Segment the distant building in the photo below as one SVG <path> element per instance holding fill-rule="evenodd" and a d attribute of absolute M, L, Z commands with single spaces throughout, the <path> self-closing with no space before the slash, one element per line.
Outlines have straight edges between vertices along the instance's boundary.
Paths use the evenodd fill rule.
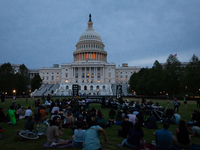
<path fill-rule="evenodd" d="M 115 63 L 107 63 L 107 53 L 104 49 L 105 46 L 99 34 L 94 31 L 93 27 L 93 23 L 90 15 L 88 23 L 87 22 L 88 26 L 85 32 L 80 36 L 79 40 L 76 45 L 76 49 L 73 53 L 73 63 L 65 63 L 60 66 L 60 68 L 58 64 L 54 64 L 52 68 L 39 68 L 39 74 L 43 82 L 43 89 L 46 88 L 46 90 L 42 90 L 42 88 L 35 92 L 36 95 L 49 94 L 53 85 L 57 84 L 58 88 L 53 90 L 55 95 L 72 95 L 72 84 L 79 84 L 79 94 L 104 95 L 113 95 L 115 91 L 116 84 L 121 84 L 128 87 L 128 83 L 130 76 L 135 72 L 139 72 L 141 67 L 131 67 L 126 63 L 122 64 L 122 67 L 116 67 Z M 47 84 L 52 84 L 51 86 L 47 86 Z"/>

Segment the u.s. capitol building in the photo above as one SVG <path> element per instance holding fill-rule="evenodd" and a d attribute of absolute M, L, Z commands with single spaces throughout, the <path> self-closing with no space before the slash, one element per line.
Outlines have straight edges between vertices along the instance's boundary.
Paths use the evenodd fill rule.
<path fill-rule="evenodd" d="M 94 31 L 93 27 L 93 23 L 91 19 L 91 14 L 89 20 L 87 24 L 88 26 L 85 32 L 80 36 L 79 40 L 76 45 L 76 49 L 73 53 L 73 63 L 63 63 L 59 68 L 59 64 L 54 64 L 52 68 L 39 68 L 39 74 L 43 82 L 42 87 L 34 92 L 38 96 L 43 94 L 45 95 L 49 94 L 60 95 L 72 95 L 72 84 L 79 84 L 79 93 L 87 95 L 87 94 L 94 95 L 115 95 L 116 87 L 117 83 L 122 85 L 124 94 L 128 93 L 127 92 L 128 82 L 130 77 L 134 72 L 138 72 L 140 69 L 140 67 L 129 67 L 127 63 L 122 64 L 122 66 L 116 67 L 115 63 L 107 63 L 107 53 L 104 49 L 105 45 L 102 41 L 101 37 L 98 33 Z"/>

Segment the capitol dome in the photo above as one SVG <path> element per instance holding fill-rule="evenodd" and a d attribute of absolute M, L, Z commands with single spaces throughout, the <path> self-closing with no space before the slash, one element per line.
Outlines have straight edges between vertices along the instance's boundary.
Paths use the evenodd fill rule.
<path fill-rule="evenodd" d="M 76 45 L 76 49 L 73 54 L 74 56 L 74 62 L 87 61 L 100 61 L 107 62 L 107 53 L 104 49 L 105 45 L 104 45 L 100 36 L 97 32 L 94 31 L 93 27 L 93 23 L 91 20 L 91 13 L 89 16 L 88 27 L 84 33 L 80 36 L 79 40 Z"/>

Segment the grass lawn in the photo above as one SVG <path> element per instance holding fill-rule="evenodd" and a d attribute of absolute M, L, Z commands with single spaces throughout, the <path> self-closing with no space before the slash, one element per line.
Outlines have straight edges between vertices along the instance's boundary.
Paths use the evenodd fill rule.
<path fill-rule="evenodd" d="M 9 125 L 6 123 L 0 123 L 0 124 L 4 129 L 5 130 L 1 133 L 3 137 L 0 141 L 0 149 L 3 150 L 9 149 L 13 149 L 28 150 L 26 149 L 33 150 L 37 149 L 39 150 L 46 149 L 42 147 L 43 145 L 46 141 L 46 136 L 40 136 L 39 139 L 35 140 L 26 140 L 22 141 L 16 140 L 16 135 L 17 131 L 22 130 L 24 126 L 25 122 L 25 120 L 23 119 L 18 121 L 18 125 Z M 100 135 L 100 139 L 103 145 L 103 149 L 109 149 L 113 150 L 115 149 L 119 149 L 121 148 L 116 148 L 116 144 L 120 144 L 123 139 L 123 138 L 118 136 L 118 134 L 117 130 L 121 128 L 121 126 L 117 126 L 113 125 L 110 127 L 105 129 L 107 136 L 108 136 L 109 144 L 105 144 L 103 135 Z M 181 116 L 181 118 L 187 122 L 190 121 L 190 117 L 192 113 L 195 109 L 199 111 L 200 111 L 200 109 L 196 107 L 196 102 L 194 101 L 188 101 L 188 104 L 186 109 L 184 106 L 183 101 L 181 101 L 181 104 L 179 108 L 179 113 Z M 152 133 L 156 131 L 157 130 L 143 128 L 144 134 L 144 138 L 146 141 L 146 143 L 151 143 L 152 140 L 156 140 Z M 16 105 L 19 104 L 23 105 L 26 109 L 30 105 L 34 111 L 34 107 L 33 105 L 34 99 L 30 98 L 28 99 L 28 103 L 25 102 L 25 99 L 19 98 L 16 101 Z M 61 137 L 62 139 L 66 139 L 70 140 L 72 135 L 73 135 L 73 131 L 70 129 L 65 129 L 61 131 L 65 132 L 64 133 Z M 12 102 L 12 99 L 6 99 L 5 105 L 4 108 L 3 106 L 4 110 L 5 115 Z M 167 101 L 165 100 L 151 100 L 155 102 L 158 101 L 160 106 L 166 107 L 167 105 Z M 108 118 L 108 113 L 110 109 L 106 108 L 107 109 L 102 109 L 106 122 Z M 200 144 L 200 137 L 192 137 L 192 142 L 196 144 Z M 170 125 L 169 131 L 170 130 L 175 136 L 175 129 L 179 126 L 177 125 Z M 99 104 L 90 104 L 90 110 L 93 106 L 97 109 L 101 109 L 101 105 Z M 162 127 L 162 123 L 158 123 L 158 128 L 161 129 Z M 172 100 L 170 100 L 170 107 L 173 107 Z M 135 99 L 131 98 L 128 100 L 138 100 L 140 99 Z M 76 148 L 71 148 L 69 149 L 74 149 L 76 150 Z M 125 149 L 130 149 L 128 148 L 122 148 Z M 62 99 L 61 97 L 60 100 Z M 36 129 L 36 124 L 35 127 Z"/>

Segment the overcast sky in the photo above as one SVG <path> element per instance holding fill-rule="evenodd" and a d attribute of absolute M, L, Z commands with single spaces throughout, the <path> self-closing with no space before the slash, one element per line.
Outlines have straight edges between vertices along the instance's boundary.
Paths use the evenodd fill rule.
<path fill-rule="evenodd" d="M 157 60 L 161 63 L 165 62 L 170 54 L 176 54 L 179 61 L 184 62 L 188 62 L 194 54 L 200 58 L 200 0 L 109 0 L 45 0 L 0 0 L 0 64 L 9 62 L 13 64 L 24 64 L 31 69 L 37 69 L 40 67 L 51 67 L 55 64 L 69 63 L 73 63 L 73 53 L 76 49 L 75 46 L 78 41 L 80 36 L 87 28 L 88 17 L 91 12 L 92 16 L 93 28 L 100 35 L 105 46 L 105 50 L 108 54 L 107 58 L 108 62 L 114 62 L 117 66 L 127 62 L 129 66 L 152 67 L 153 63 Z"/>

